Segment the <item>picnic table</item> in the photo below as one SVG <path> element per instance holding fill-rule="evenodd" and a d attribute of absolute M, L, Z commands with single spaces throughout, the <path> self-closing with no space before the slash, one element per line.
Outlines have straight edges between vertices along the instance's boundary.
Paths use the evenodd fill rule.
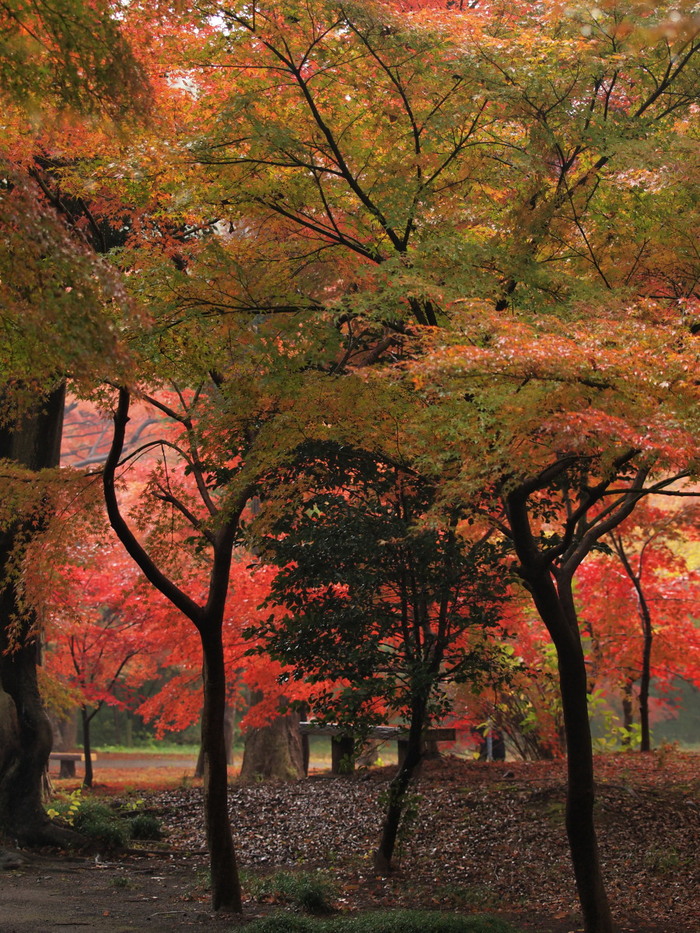
<path fill-rule="evenodd" d="M 309 752 L 309 736 L 314 735 L 331 736 L 331 770 L 333 774 L 351 773 L 354 769 L 354 736 L 343 726 L 332 724 L 322 724 L 312 721 L 304 721 L 299 724 L 299 729 L 302 739 L 305 772 L 308 776 Z M 381 741 L 397 741 L 399 765 L 404 761 L 408 746 L 408 732 L 405 728 L 396 726 L 374 726 L 366 737 Z M 437 727 L 423 730 L 423 742 L 456 741 L 456 731 L 454 727 Z"/>

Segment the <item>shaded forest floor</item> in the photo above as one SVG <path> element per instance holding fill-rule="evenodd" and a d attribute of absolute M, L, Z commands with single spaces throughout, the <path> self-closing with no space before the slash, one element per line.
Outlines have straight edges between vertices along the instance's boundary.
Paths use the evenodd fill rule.
<path fill-rule="evenodd" d="M 564 772 L 562 763 L 481 763 L 450 758 L 426 763 L 416 790 L 415 815 L 402 842 L 398 871 L 389 878 L 374 877 L 370 857 L 381 820 L 379 800 L 394 770 L 387 767 L 344 778 L 318 774 L 305 781 L 283 784 L 232 785 L 231 814 L 247 890 L 246 919 L 284 907 L 279 896 L 259 892 L 261 879 L 280 870 L 322 877 L 333 885 L 333 906 L 342 912 L 377 908 L 416 907 L 498 914 L 529 933 L 571 933 L 582 929 L 568 857 L 564 826 Z M 64 860 L 45 853 L 22 853 L 26 864 L 1 876 L 0 933 L 94 928 L 110 933 L 147 929 L 159 933 L 201 926 L 228 931 L 235 926 L 229 918 L 213 918 L 209 910 L 200 787 L 182 786 L 142 791 L 120 789 L 110 781 L 109 794 L 139 800 L 158 813 L 168 833 L 165 841 L 121 857 Z M 647 755 L 608 756 L 597 759 L 598 823 L 605 874 L 614 911 L 623 933 L 694 933 L 700 929 L 698 856 L 700 836 L 700 756 L 671 751 Z M 128 785 L 139 783 L 132 773 Z"/>

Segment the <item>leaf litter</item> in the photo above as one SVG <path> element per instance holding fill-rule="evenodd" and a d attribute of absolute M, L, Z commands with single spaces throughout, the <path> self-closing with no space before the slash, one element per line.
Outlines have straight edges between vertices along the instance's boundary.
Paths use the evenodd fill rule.
<path fill-rule="evenodd" d="M 396 871 L 386 879 L 373 874 L 371 856 L 381 826 L 380 798 L 395 770 L 387 767 L 348 776 L 313 775 L 305 780 L 287 783 L 233 784 L 230 790 L 230 811 L 239 860 L 244 870 L 260 876 L 281 869 L 296 871 L 321 870 L 335 881 L 340 908 L 425 907 L 502 913 L 524 929 L 548 933 L 577 933 L 581 926 L 565 831 L 565 767 L 563 762 L 478 762 L 449 757 L 425 763 L 415 788 L 415 817 L 400 840 Z M 625 933 L 687 933 L 700 928 L 700 907 L 697 902 L 700 813 L 698 755 L 674 751 L 649 755 L 609 755 L 596 759 L 598 832 L 604 871 L 612 908 Z M 170 845 L 183 852 L 204 853 L 201 787 L 188 787 L 154 794 L 150 802 L 162 812 Z"/>

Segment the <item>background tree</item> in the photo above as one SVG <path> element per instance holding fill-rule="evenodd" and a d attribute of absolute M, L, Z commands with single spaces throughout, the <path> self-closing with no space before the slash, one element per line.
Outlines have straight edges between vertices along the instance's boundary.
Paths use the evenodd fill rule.
<path fill-rule="evenodd" d="M 413 471 L 378 454 L 331 442 L 309 443 L 299 448 L 282 473 L 267 479 L 277 500 L 284 503 L 269 521 L 262 553 L 280 568 L 271 584 L 271 598 L 289 611 L 274 615 L 250 632 L 263 638 L 261 649 L 276 660 L 292 666 L 294 677 L 317 685 L 309 700 L 315 715 L 343 724 L 358 734 L 389 716 L 396 716 L 408 729 L 407 752 L 390 787 L 381 840 L 375 855 L 375 867 L 389 871 L 408 788 L 423 755 L 423 732 L 431 722 L 442 719 L 449 707 L 445 685 L 486 676 L 493 658 L 484 634 L 495 626 L 505 590 L 503 568 L 499 566 L 497 545 L 491 543 L 488 528 L 460 526 L 456 514 L 428 514 L 434 502 L 434 488 Z"/>
<path fill-rule="evenodd" d="M 611 554 L 599 554 L 581 570 L 579 592 L 586 631 L 592 642 L 592 664 L 596 681 L 613 685 L 621 698 L 627 728 L 632 724 L 632 690 L 637 683 L 641 752 L 651 749 L 650 721 L 650 685 L 653 678 L 661 690 L 669 690 L 676 676 L 697 683 L 700 642 L 696 623 L 699 601 L 697 574 L 690 571 L 682 550 L 683 543 L 697 535 L 697 508 L 692 506 L 680 510 L 656 506 L 647 501 L 639 505 L 631 516 L 609 535 Z"/>
<path fill-rule="evenodd" d="M 91 722 L 105 705 L 124 709 L 127 695 L 134 696 L 139 686 L 156 675 L 159 656 L 136 596 L 133 565 L 125 565 L 126 556 L 121 549 L 102 547 L 96 552 L 85 543 L 60 570 L 60 582 L 54 576 L 52 590 L 43 607 L 48 615 L 46 638 L 50 640 L 45 663 L 46 671 L 70 689 L 80 709 L 85 767 L 83 786 L 92 787 L 93 767 L 91 755 Z"/>

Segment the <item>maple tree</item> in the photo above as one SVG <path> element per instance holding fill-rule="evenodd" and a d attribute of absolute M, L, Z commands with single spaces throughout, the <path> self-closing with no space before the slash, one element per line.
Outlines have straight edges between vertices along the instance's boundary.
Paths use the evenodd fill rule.
<path fill-rule="evenodd" d="M 241 891 L 227 807 L 227 759 L 224 741 L 224 719 L 227 689 L 223 639 L 223 629 L 233 551 L 239 537 L 242 515 L 255 489 L 255 475 L 240 455 L 246 444 L 246 428 L 254 437 L 257 419 L 264 418 L 265 400 L 256 409 L 247 404 L 238 436 L 228 426 L 223 459 L 215 458 L 219 441 L 204 415 L 217 408 L 207 404 L 223 385 L 222 378 L 210 379 L 197 390 L 187 394 L 175 388 L 173 403 L 144 394 L 142 399 L 169 418 L 179 431 L 176 441 L 166 438 L 148 444 L 163 449 L 163 458 L 153 474 L 141 506 L 141 518 L 134 523 L 123 514 L 117 490 L 117 474 L 122 456 L 131 399 L 130 390 L 121 388 L 114 416 L 114 435 L 102 473 L 104 493 L 109 521 L 121 543 L 154 588 L 161 592 L 195 627 L 199 635 L 203 659 L 202 750 L 203 754 L 205 819 L 212 877 L 213 908 L 241 911 Z M 193 575 L 184 554 L 179 554 L 180 542 L 185 535 L 180 524 L 196 535 L 201 550 L 211 555 L 205 583 Z M 184 477 L 170 471 L 166 450 L 171 452 L 187 467 Z M 140 527 L 151 532 L 150 542 L 142 543 L 135 532 Z M 153 512 L 153 503 L 165 505 L 160 516 Z"/>
<path fill-rule="evenodd" d="M 245 627 L 260 623 L 270 613 L 260 608 L 269 596 L 272 568 L 263 566 L 249 551 L 237 549 L 234 553 L 229 578 L 229 593 L 222 631 L 227 685 L 227 710 L 243 713 L 238 725 L 246 740 L 241 777 L 253 779 L 256 775 L 282 777 L 302 777 L 301 762 L 295 764 L 289 750 L 281 746 L 271 749 L 266 739 L 268 729 L 280 715 L 280 707 L 292 700 L 304 701 L 312 690 L 301 685 L 279 686 L 287 668 L 262 654 L 249 656 L 250 642 L 242 637 Z M 201 663 L 197 661 L 199 654 L 198 634 L 193 626 L 151 587 L 143 585 L 138 590 L 141 611 L 146 613 L 150 621 L 149 642 L 158 652 L 167 671 L 167 679 L 152 695 L 138 706 L 137 713 L 154 724 L 159 737 L 172 730 L 180 730 L 199 721 L 202 707 Z M 266 744 L 264 761 L 258 761 L 251 745 L 259 741 Z"/>
<path fill-rule="evenodd" d="M 92 721 L 105 704 L 120 708 L 126 705 L 125 695 L 133 694 L 141 684 L 154 677 L 163 654 L 150 632 L 150 626 L 136 592 L 135 569 L 121 548 L 83 545 L 52 576 L 51 594 L 43 600 L 42 611 L 47 619 L 44 636 L 47 649 L 44 665 L 46 676 L 58 679 L 70 692 L 81 713 L 85 767 L 83 786 L 91 788 L 93 780 L 90 729 Z M 93 540 L 96 531 L 89 529 Z"/>
<path fill-rule="evenodd" d="M 641 751 L 650 751 L 650 685 L 653 678 L 659 690 L 670 690 L 674 677 L 679 677 L 698 683 L 697 657 L 700 646 L 695 622 L 699 597 L 697 573 L 691 572 L 679 547 L 680 541 L 692 539 L 697 533 L 697 509 L 692 506 L 671 511 L 644 501 L 632 515 L 609 535 L 610 554 L 597 556 L 582 567 L 577 594 L 581 601 L 585 632 L 590 640 L 593 670 L 590 678 L 605 690 L 609 685 L 618 692 L 622 700 L 626 727 L 631 726 L 633 688 L 637 681 Z"/>
<path fill-rule="evenodd" d="M 409 21 L 378 5 L 356 11 L 318 2 L 279 10 L 274 6 L 220 10 L 222 24 L 204 37 L 205 53 L 182 62 L 199 93 L 201 119 L 184 147 L 206 167 L 206 184 L 188 189 L 190 210 L 219 208 L 229 234 L 207 239 L 186 272 L 153 264 L 139 286 L 168 295 L 173 319 L 206 308 L 211 318 L 251 312 L 280 321 L 281 346 L 295 327 L 306 327 L 309 365 L 334 374 L 398 352 L 420 325 L 441 324 L 431 359 L 414 366 L 417 389 L 452 375 L 461 407 L 444 387 L 434 393 L 424 451 L 438 445 L 447 464 L 455 448 L 480 469 L 460 488 L 467 470 L 446 482 L 444 496 L 456 491 L 468 503 L 482 485 L 504 491 L 485 511 L 494 516 L 504 507 L 519 567 L 556 633 L 569 743 L 569 825 L 575 869 L 588 930 L 604 933 L 612 928 L 598 864 L 592 818 L 593 784 L 583 659 L 570 612 L 570 575 L 607 523 L 594 510 L 620 521 L 640 497 L 647 467 L 631 468 L 652 448 L 674 466 L 691 451 L 693 430 L 674 432 L 643 404 L 636 413 L 621 402 L 649 394 L 647 375 L 662 354 L 670 360 L 684 402 L 693 394 L 682 374 L 695 364 L 685 321 L 692 325 L 697 277 L 692 247 L 692 182 L 685 153 L 697 86 L 697 35 L 688 19 L 674 23 L 670 8 L 623 5 L 592 11 L 513 5 L 510 10 L 422 11 Z M 548 492 L 553 516 L 570 506 L 580 523 L 564 524 L 562 550 L 547 540 Z M 645 369 L 628 377 L 621 348 L 636 336 Z M 607 442 L 582 454 L 570 444 L 604 434 Z M 530 548 L 530 517 L 541 531 L 541 548 Z M 482 363 L 495 386 L 490 397 L 478 379 Z M 627 483 L 617 500 L 605 498 L 619 476 Z M 603 417 L 589 401 L 596 390 L 606 396 Z M 590 355 L 571 358 L 573 333 Z M 553 595 L 550 571 L 557 563 L 562 590 Z M 552 367 L 551 379 L 537 382 L 542 358 Z M 666 338 L 677 333 L 684 360 Z M 665 299 L 680 299 L 666 319 Z M 508 487 L 514 454 L 519 469 Z M 666 406 L 670 395 L 654 383 Z M 558 414 L 546 393 L 563 405 Z M 618 395 L 608 383 L 613 368 Z M 605 513 L 606 500 L 620 506 Z"/>
<path fill-rule="evenodd" d="M 692 372 L 696 362 L 688 337 L 697 326 L 694 182 L 688 157 L 697 89 L 697 30 L 674 6 L 618 3 L 590 9 L 515 2 L 502 8 L 440 9 L 436 3 L 343 5 L 315 2 L 184 9 L 151 45 L 160 101 L 170 121 L 155 146 L 139 137 L 129 153 L 109 144 L 92 160 L 76 139 L 83 160 L 60 178 L 77 197 L 85 189 L 111 218 L 130 202 L 129 241 L 118 256 L 134 296 L 150 308 L 151 324 L 138 333 L 142 385 L 171 379 L 224 396 L 216 426 L 222 447 L 208 464 L 215 489 L 227 488 L 231 436 L 260 426 L 245 392 L 274 359 L 277 369 L 264 418 L 287 396 L 310 437 L 349 430 L 318 402 L 353 390 L 329 378 L 375 362 L 425 354 L 410 370 L 416 401 L 412 450 L 422 473 L 436 471 L 442 497 L 496 525 L 515 547 L 515 562 L 556 634 L 568 726 L 584 742 L 570 743 L 570 832 L 588 930 L 605 933 L 612 927 L 597 867 L 592 826 L 592 774 L 582 699 L 582 665 L 571 610 L 571 574 L 604 527 L 633 509 L 651 470 L 693 470 Z M 119 435 L 106 473 L 112 518 L 123 530 L 112 485 L 120 447 Z M 290 440 L 290 420 L 261 456 L 273 459 Z M 161 483 L 150 490 L 173 508 L 191 505 Z M 579 798 L 588 837 L 582 849 L 573 837 Z M 366 405 L 352 423 L 367 444 Z M 421 348 L 413 338 L 426 326 L 441 325 Z M 655 376 L 658 359 L 668 360 L 668 387 Z M 133 24 L 153 16 L 146 7 L 128 11 Z M 156 585 L 165 584 L 129 538 Z M 123 392 L 116 435 L 124 428 L 127 398 Z M 166 586 L 192 618 L 196 607 Z M 211 531 L 205 511 L 199 527 L 211 545 Z M 227 588 L 218 580 L 219 605 Z"/>
<path fill-rule="evenodd" d="M 452 468 L 443 489 L 448 501 L 463 501 L 493 522 L 511 545 L 515 570 L 529 594 L 556 647 L 567 749 L 568 786 L 567 825 L 576 879 L 588 930 L 611 931 L 612 924 L 599 866 L 593 816 L 594 785 L 592 751 L 587 705 L 588 680 L 573 591 L 575 571 L 597 543 L 627 518 L 644 495 L 669 489 L 697 463 L 696 386 L 687 376 L 697 365 L 696 339 L 675 307 L 643 305 L 627 311 L 628 319 L 589 315 L 579 323 L 546 318 L 525 322 L 515 313 L 487 320 L 484 313 L 461 312 L 461 334 L 436 334 L 434 351 L 409 368 L 428 406 L 423 429 L 433 445 L 444 430 L 450 442 L 437 445 Z M 663 372 L 658 371 L 658 358 L 667 361 Z"/>

